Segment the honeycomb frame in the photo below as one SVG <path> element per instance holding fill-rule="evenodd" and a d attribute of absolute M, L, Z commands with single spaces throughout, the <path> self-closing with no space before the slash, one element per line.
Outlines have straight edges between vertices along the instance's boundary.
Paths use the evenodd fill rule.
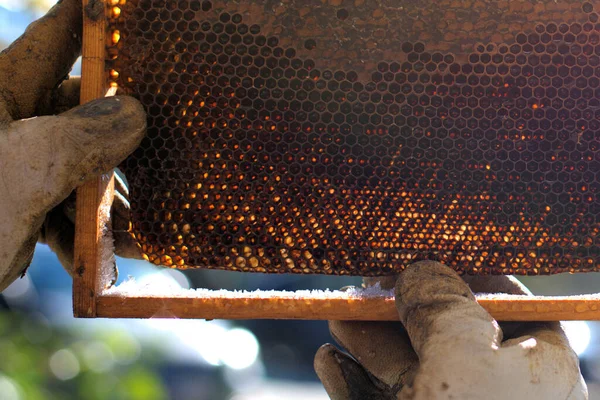
<path fill-rule="evenodd" d="M 80 254 L 78 273 L 74 278 L 74 309 L 77 316 L 95 317 L 99 316 L 114 317 L 151 317 L 164 308 L 171 310 L 173 316 L 183 318 L 288 318 L 385 320 L 396 319 L 392 299 L 356 299 L 344 298 L 324 301 L 316 298 L 292 299 L 235 299 L 231 298 L 185 299 L 143 297 L 135 298 L 103 295 L 103 289 L 111 285 L 105 278 L 110 275 L 97 257 L 86 257 L 91 249 L 95 255 L 102 253 L 101 244 L 97 239 L 106 222 L 98 219 L 98 208 L 101 200 L 110 190 L 110 184 L 98 182 L 86 185 L 96 187 L 94 193 L 86 192 L 84 187 L 80 192 L 85 195 L 78 197 L 78 215 L 83 208 L 95 218 L 78 219 L 79 230 L 76 239 L 76 254 Z M 528 299 L 484 299 L 479 302 L 496 317 L 503 320 L 599 319 L 597 304 L 593 299 L 573 299 L 565 298 L 547 299 L 532 298 Z M 107 65 L 110 75 L 87 66 L 87 71 L 94 70 L 86 76 L 86 66 L 93 59 L 95 63 L 104 62 L 104 43 L 115 42 L 115 32 L 107 29 L 106 21 L 92 21 L 84 15 L 84 61 L 82 95 L 91 85 L 106 87 L 107 79 L 119 78 L 118 72 Z M 114 17 L 115 7 L 126 2 L 110 0 L 105 2 L 108 13 L 107 20 Z M 98 45 L 98 37 L 106 39 L 102 42 L 102 50 Z M 94 97 L 102 96 L 103 92 L 96 89 Z M 90 222 L 96 229 L 84 229 Z M 312 48 L 315 44 L 307 43 L 306 50 Z M 340 19 L 348 18 L 342 11 Z"/>
<path fill-rule="evenodd" d="M 466 2 L 436 4 L 444 16 L 432 16 L 404 1 L 396 4 L 290 1 L 276 7 L 263 2 L 164 0 L 113 1 L 109 21 L 111 41 L 106 58 L 112 86 L 141 100 L 149 114 L 149 132 L 139 149 L 121 165 L 131 185 L 132 230 L 145 257 L 154 264 L 177 268 L 193 267 L 269 273 L 316 273 L 365 276 L 395 274 L 413 261 L 438 260 L 462 273 L 530 275 L 592 271 L 600 269 L 600 161 L 597 157 L 600 134 L 600 24 L 591 2 L 512 2 L 487 11 L 474 4 L 475 12 L 433 31 L 427 27 L 467 9 Z M 484 15 L 491 13 L 508 28 L 495 27 Z M 530 13 L 532 18 L 518 19 L 519 13 Z"/>

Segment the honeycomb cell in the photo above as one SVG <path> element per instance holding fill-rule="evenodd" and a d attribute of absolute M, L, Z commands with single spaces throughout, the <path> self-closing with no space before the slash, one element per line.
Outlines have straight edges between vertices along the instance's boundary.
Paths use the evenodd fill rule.
<path fill-rule="evenodd" d="M 304 46 L 307 50 L 311 50 L 315 48 L 316 46 L 316 41 L 313 39 L 309 39 L 305 41 Z"/>
<path fill-rule="evenodd" d="M 339 9 L 336 14 L 337 18 L 340 20 L 345 20 L 349 17 L 349 13 L 347 9 Z"/>
<path fill-rule="evenodd" d="M 152 263 L 178 268 L 198 267 L 257 272 L 380 275 L 395 273 L 416 260 L 427 259 L 442 261 L 459 271 L 474 274 L 542 274 L 598 270 L 600 266 L 600 157 L 600 122 L 600 30 L 592 2 L 578 3 L 563 13 L 538 12 L 547 1 L 536 2 L 526 22 L 515 22 L 514 13 L 494 8 L 494 21 L 466 21 L 442 26 L 415 4 L 376 10 L 374 1 L 340 7 L 338 2 L 319 2 L 308 9 L 301 1 L 292 0 L 274 8 L 270 2 L 150 1 L 123 2 L 110 10 L 107 76 L 120 92 L 138 97 L 148 112 L 148 132 L 140 147 L 121 165 L 131 186 L 131 231 L 145 257 Z M 453 5 L 449 14 L 469 18 Z M 494 28 L 502 20 L 502 35 Z M 564 20 L 549 20 L 563 14 Z"/>

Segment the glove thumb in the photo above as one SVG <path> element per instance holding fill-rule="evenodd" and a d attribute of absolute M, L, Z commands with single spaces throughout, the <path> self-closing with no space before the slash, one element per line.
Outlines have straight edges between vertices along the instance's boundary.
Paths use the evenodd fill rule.
<path fill-rule="evenodd" d="M 21 204 L 29 208 L 33 206 L 44 214 L 68 196 L 72 190 L 90 178 L 109 171 L 117 165 L 138 146 L 145 132 L 146 119 L 141 105 L 133 98 L 120 96 L 96 100 L 75 108 L 57 116 L 41 117 L 17 121 L 11 124 L 8 137 L 9 145 L 7 149 L 14 152 L 1 156 L 10 171 L 11 163 L 17 173 L 13 187 L 20 188 L 18 195 Z"/>
<path fill-rule="evenodd" d="M 0 196 L 0 261 L 0 290 L 12 282 L 23 270 L 31 256 L 37 235 L 47 212 L 64 200 L 74 189 L 92 177 L 108 171 L 117 165 L 138 146 L 145 133 L 146 119 L 142 106 L 133 98 L 119 96 L 96 100 L 57 116 L 40 117 L 12 122 L 0 131 L 0 169 L 1 173 Z"/>

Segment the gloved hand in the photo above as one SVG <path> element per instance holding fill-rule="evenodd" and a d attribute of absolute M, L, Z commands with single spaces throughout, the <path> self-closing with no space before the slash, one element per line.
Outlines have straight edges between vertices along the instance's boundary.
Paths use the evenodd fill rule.
<path fill-rule="evenodd" d="M 0 54 L 0 292 L 22 274 L 30 263 L 38 237 L 47 242 L 58 255 L 65 268 L 71 273 L 73 263 L 74 201 L 73 189 L 93 177 L 111 170 L 138 146 L 145 133 L 146 119 L 141 105 L 135 99 L 124 97 L 109 98 L 95 101 L 55 116 L 43 116 L 67 110 L 79 103 L 79 80 L 63 81 L 80 53 L 81 45 L 83 13 L 80 0 L 62 0 L 44 17 L 30 25 L 24 34 Z M 128 256 L 140 256 L 126 231 L 128 224 L 126 191 L 123 184 L 117 184 L 113 225 L 120 234 L 116 235 L 116 252 Z"/>
<path fill-rule="evenodd" d="M 315 370 L 332 400 L 386 400 L 391 399 L 436 400 L 440 399 L 473 400 L 511 400 L 587 399 L 587 388 L 580 373 L 577 356 L 570 347 L 559 323 L 498 323 L 476 302 L 471 289 L 478 292 L 493 293 L 530 294 L 516 280 L 503 276 L 481 277 L 467 277 L 470 287 L 451 269 L 435 262 L 418 262 L 399 275 L 395 288 L 396 303 L 401 323 L 385 322 L 349 322 L 331 321 L 329 325 L 332 336 L 350 355 L 343 353 L 328 343 L 321 347 L 315 356 Z"/>

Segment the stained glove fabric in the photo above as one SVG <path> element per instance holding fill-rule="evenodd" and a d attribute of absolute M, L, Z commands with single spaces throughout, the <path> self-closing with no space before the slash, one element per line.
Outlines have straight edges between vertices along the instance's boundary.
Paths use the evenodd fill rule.
<path fill-rule="evenodd" d="M 68 110 L 79 103 L 79 79 L 65 80 L 81 49 L 82 24 L 83 12 L 80 0 L 62 0 L 43 17 L 29 26 L 24 34 L 0 54 L 0 292 L 24 272 L 32 259 L 35 245 L 39 238 L 50 245 L 69 273 L 73 268 L 74 200 L 73 190 L 88 180 L 112 169 L 137 147 L 145 134 L 146 120 L 142 107 L 136 100 L 126 97 L 116 97 L 99 100 Z M 128 221 L 127 191 L 124 184 L 118 181 L 113 210 L 116 245 L 117 252 L 129 256 L 140 256 L 127 231 Z"/>
<path fill-rule="evenodd" d="M 409 400 L 480 400 L 521 400 L 579 400 L 588 398 L 586 386 L 580 372 L 577 358 L 558 322 L 497 323 L 476 301 L 472 291 L 490 293 L 531 294 L 513 278 L 503 276 L 487 277 L 469 277 L 464 281 L 450 268 L 435 262 L 419 262 L 409 267 L 399 276 L 395 285 L 396 304 L 401 322 L 353 322 L 333 321 L 329 323 L 331 334 L 347 354 L 330 344 L 323 345 L 315 356 L 315 370 L 332 400 Z"/>

